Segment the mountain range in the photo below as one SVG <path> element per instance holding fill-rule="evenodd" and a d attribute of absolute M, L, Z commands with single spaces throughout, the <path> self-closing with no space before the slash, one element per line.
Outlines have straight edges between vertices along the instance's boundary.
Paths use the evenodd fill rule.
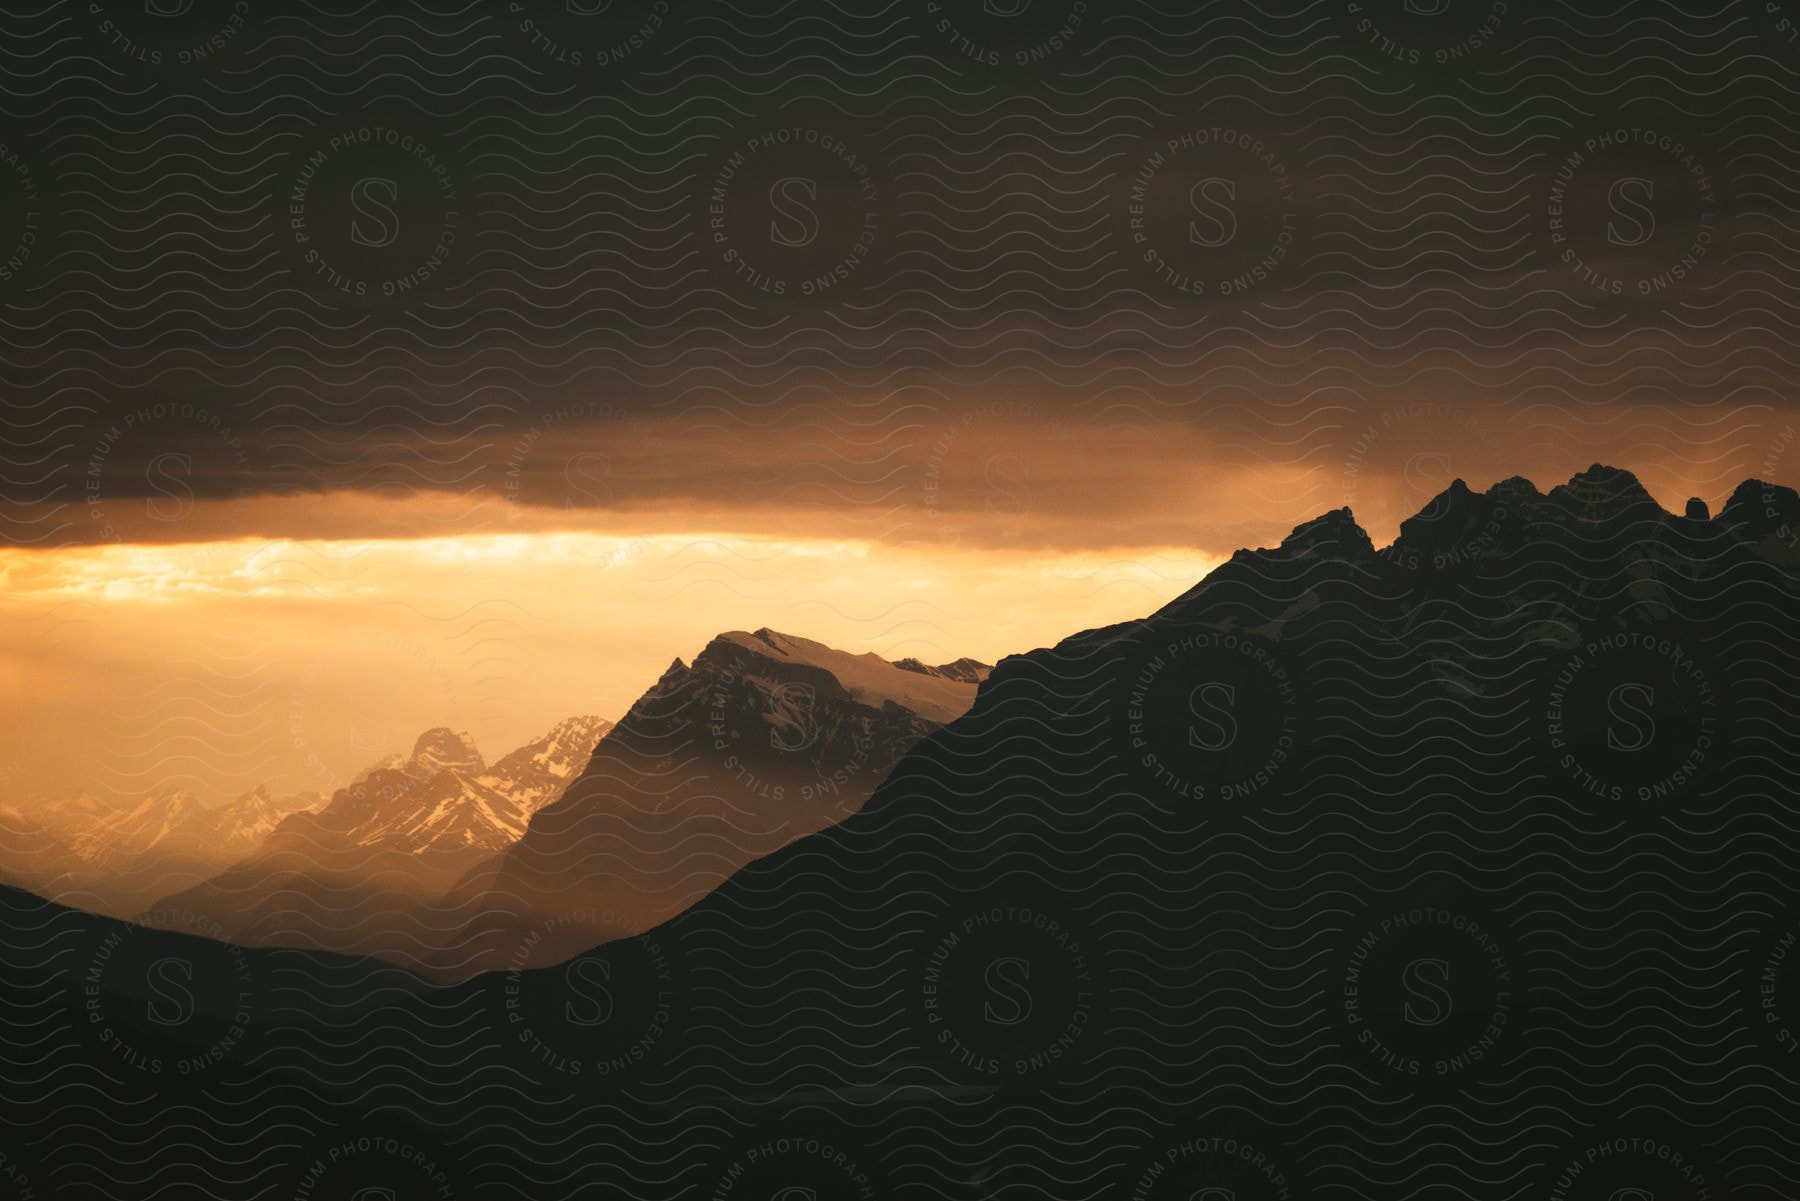
<path fill-rule="evenodd" d="M 214 877 L 161 899 L 141 916 L 149 925 L 188 921 L 199 914 L 239 945 L 308 947 L 354 954 L 384 953 L 408 961 L 418 957 L 420 935 L 411 928 L 418 914 L 472 867 L 518 840 L 537 809 L 553 800 L 580 770 L 612 723 L 591 715 L 562 720 L 544 735 L 488 765 L 469 735 L 438 727 L 421 734 L 409 754 L 388 756 L 361 773 L 320 809 L 287 817 L 253 852 Z"/>
<path fill-rule="evenodd" d="M 222 870 L 145 904 L 136 916 L 148 924 L 188 930 L 197 919 L 237 945 L 308 948 L 379 957 L 453 977 L 504 964 L 552 962 L 594 942 L 635 932 L 678 911 L 746 862 L 854 811 L 911 744 L 967 708 L 987 667 L 967 658 L 939 666 L 853 654 L 768 630 L 720 634 L 688 665 L 677 660 L 617 725 L 595 717 L 574 717 L 488 766 L 469 735 L 438 727 L 422 734 L 409 754 L 393 754 L 367 768 L 322 806 L 284 818 Z"/>
<path fill-rule="evenodd" d="M 23 1157 L 50 1135 L 130 1117 L 128 1147 L 96 1136 L 89 1151 L 111 1174 L 199 1192 L 229 1171 L 295 1192 L 336 1147 L 391 1189 L 420 1161 L 437 1193 L 555 1195 L 618 1180 L 645 1201 L 804 1190 L 874 1196 L 1218 1197 L 1751 1198 L 1795 1196 L 1794 1030 L 1800 1029 L 1800 747 L 1791 736 L 1800 660 L 1800 495 L 1746 481 L 1718 512 L 1665 513 L 1629 474 L 1597 466 L 1546 492 L 1519 478 L 1480 492 L 1455 484 L 1378 549 L 1345 509 L 1302 524 L 1277 546 L 1242 551 L 1158 612 L 1001 660 L 962 715 L 917 737 L 860 808 L 739 867 L 672 918 L 544 967 L 529 966 L 546 932 L 512 927 L 519 964 L 369 1006 L 341 960 L 302 952 L 236 952 L 0 894 L 0 980 L 11 1019 L 0 1042 Z M 859 679 L 809 704 L 779 687 L 811 654 L 762 632 L 716 640 L 691 666 L 677 662 L 614 732 L 646 724 L 535 816 L 518 847 L 561 833 L 512 873 L 546 864 L 616 875 L 578 816 L 619 804 L 610 783 L 682 781 L 701 741 L 749 772 L 698 773 L 720 800 L 765 799 L 842 770 L 810 732 L 903 715 Z M 129 963 L 152 971 L 179 957 L 251 955 L 241 1040 L 220 1015 L 166 1023 L 144 1002 L 144 973 L 70 973 L 139 938 Z M 150 1054 L 201 1067 L 158 1075 L 133 1065 Z M 654 802 L 604 828 L 628 836 Z"/>
<path fill-rule="evenodd" d="M 689 664 L 677 659 L 596 748 L 586 770 L 557 801 L 538 812 L 521 840 L 465 878 L 444 900 L 453 916 L 439 967 L 458 976 L 480 967 L 529 967 L 558 962 L 596 942 L 633 934 L 679 912 L 748 862 L 854 813 L 912 746 L 966 711 L 990 668 L 967 658 L 934 668 L 910 659 L 893 664 L 872 653 L 857 655 L 767 629 L 718 635 Z"/>
<path fill-rule="evenodd" d="M 800 1126 L 877 1175 L 876 1192 L 1168 1197 L 1407 1196 L 1618 1198 L 1794 1195 L 1791 1031 L 1800 1027 L 1792 938 L 1800 927 L 1800 745 L 1791 737 L 1800 668 L 1800 498 L 1789 488 L 1746 481 L 1717 513 L 1667 514 L 1630 474 L 1597 466 L 1546 492 L 1516 477 L 1480 493 L 1457 481 L 1378 549 L 1345 509 L 1303 524 L 1276 547 L 1243 551 L 1156 613 L 1000 661 L 967 714 L 915 747 L 858 813 L 758 860 L 642 938 L 592 949 L 555 972 L 493 979 L 561 1058 L 543 1063 L 502 1048 L 552 1096 L 663 1098 L 640 1136 L 698 1138 L 709 1113 L 736 1115 L 748 1144 Z M 606 979 L 621 1028 L 596 1039 L 555 1012 Z M 643 1157 L 593 1147 L 555 1170 L 583 1180 L 643 1169 Z M 763 1161 L 770 1179 L 825 1179 L 798 1150 Z"/>
<path fill-rule="evenodd" d="M 223 804 L 209 805 L 186 789 L 170 786 L 148 793 L 130 805 L 115 806 L 86 793 L 36 798 L 0 808 L 0 829 L 7 835 L 0 856 L 0 879 L 96 912 L 128 916 L 180 883 L 201 881 L 258 847 L 286 818 L 321 806 L 325 799 L 316 792 L 272 795 L 264 785 Z"/>

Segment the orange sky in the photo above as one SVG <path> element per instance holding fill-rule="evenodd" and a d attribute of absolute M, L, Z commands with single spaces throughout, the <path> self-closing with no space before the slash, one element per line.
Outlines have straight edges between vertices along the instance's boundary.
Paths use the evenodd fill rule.
<path fill-rule="evenodd" d="M 125 796 L 175 781 L 208 795 L 234 795 L 264 782 L 281 791 L 330 790 L 363 766 L 437 724 L 470 730 L 491 758 L 581 711 L 617 718 L 676 656 L 691 658 L 717 631 L 767 626 L 853 649 L 941 662 L 969 653 L 988 659 L 1055 640 L 1073 630 L 1145 613 L 1206 572 L 1212 560 L 1199 553 L 1009 555 L 699 531 L 628 538 L 594 534 L 471 535 L 413 540 L 234 542 L 0 553 L 7 635 L 0 703 L 13 717 L 7 770 L 15 795 L 67 787 Z"/>
<path fill-rule="evenodd" d="M 1671 509 L 1696 493 L 1715 505 L 1746 475 L 1787 478 L 1792 427 L 1759 418 L 1718 423 L 1697 439 L 1676 413 L 1597 415 L 1592 427 L 1625 448 L 1613 456 L 1569 438 L 1569 414 L 1535 425 L 1528 406 L 1501 423 L 1493 412 L 1456 404 L 1400 405 L 1340 424 L 1326 443 L 1296 439 L 1289 461 L 1244 464 L 1224 433 L 1149 422 L 1075 425 L 1014 403 L 919 421 L 889 466 L 874 434 L 870 470 L 846 471 L 789 440 L 762 460 L 739 439 L 689 438 L 680 464 L 657 457 L 642 426 L 611 440 L 533 438 L 530 469 L 489 490 L 338 491 L 211 501 L 181 490 L 73 506 L 60 549 L 0 551 L 0 706 L 15 716 L 0 772 L 12 796 L 77 789 L 123 798 L 174 782 L 220 798 L 266 783 L 279 791 L 329 790 L 433 724 L 468 729 L 494 758 L 575 712 L 617 718 L 676 656 L 691 657 L 717 631 L 768 626 L 853 650 L 942 661 L 970 654 L 986 661 L 1149 612 L 1190 586 L 1237 546 L 1273 544 L 1298 521 L 1348 503 L 1380 544 L 1455 475 L 1478 487 L 1519 472 L 1547 488 L 1598 458 L 1632 467 Z M 653 471 L 689 482 L 659 500 L 647 487 Z M 1319 395 L 1309 435 L 1332 400 Z"/>

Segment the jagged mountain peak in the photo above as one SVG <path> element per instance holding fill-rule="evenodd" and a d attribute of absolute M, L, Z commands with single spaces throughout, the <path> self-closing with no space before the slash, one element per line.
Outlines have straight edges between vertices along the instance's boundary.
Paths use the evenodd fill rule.
<path fill-rule="evenodd" d="M 679 659 L 609 732 L 559 800 L 538 810 L 518 843 L 467 876 L 446 898 L 446 906 L 467 917 L 449 950 L 459 972 L 492 952 L 516 956 L 529 928 L 531 962 L 551 963 L 603 938 L 634 931 L 680 910 L 743 864 L 853 813 L 914 745 L 969 709 L 987 667 L 963 658 L 936 668 L 896 664 L 873 652 L 854 653 L 764 627 L 714 635 L 688 668 Z"/>
<path fill-rule="evenodd" d="M 1361 558 L 1372 556 L 1374 552 L 1372 541 L 1356 520 L 1350 508 L 1343 507 L 1325 513 L 1295 527 L 1280 545 L 1280 550 L 1294 556 L 1311 555 L 1328 555 L 1347 558 Z"/>
<path fill-rule="evenodd" d="M 547 737 L 552 738 L 559 738 L 570 734 L 581 733 L 592 727 L 610 724 L 606 719 L 596 715 L 584 714 L 563 719 L 553 726 Z"/>
<path fill-rule="evenodd" d="M 1747 479 L 1739 484 L 1713 519 L 1740 529 L 1745 536 L 1757 540 L 1800 526 L 1800 495 L 1792 488 L 1756 479 Z"/>
<path fill-rule="evenodd" d="M 1543 494 L 1532 481 L 1522 476 L 1514 475 L 1497 482 L 1488 489 L 1485 495 L 1511 501 L 1539 500 L 1543 498 Z M 1460 478 L 1456 483 L 1461 484 Z"/>
<path fill-rule="evenodd" d="M 1690 543 L 1695 539 L 1742 538 L 1754 543 L 1781 534 L 1784 545 L 1765 544 L 1764 557 L 1793 556 L 1797 550 L 1791 532 L 1800 527 L 1800 495 L 1790 488 L 1751 480 L 1740 484 L 1718 514 L 1708 518 L 1692 507 L 1685 517 L 1671 513 L 1656 501 L 1632 472 L 1596 463 L 1545 492 L 1524 476 L 1508 476 L 1480 492 L 1458 477 L 1402 523 L 1393 544 L 1376 551 L 1348 508 L 1333 509 L 1298 525 L 1276 548 L 1238 549 L 1229 560 L 1159 612 L 1165 615 L 1185 614 L 1225 589 L 1261 586 L 1271 573 L 1285 578 L 1298 569 L 1317 584 L 1319 569 L 1365 577 L 1365 584 L 1389 577 L 1395 569 L 1441 571 L 1507 558 L 1530 547 L 1560 545 L 1564 556 L 1582 555 L 1613 538 Z"/>
<path fill-rule="evenodd" d="M 1415 514 L 1402 522 L 1395 542 L 1383 554 L 1391 561 L 1406 562 L 1419 555 L 1442 556 L 1453 552 L 1462 557 L 1475 556 L 1499 544 L 1511 542 L 1522 525 L 1525 507 L 1542 503 L 1545 498 L 1530 480 L 1516 476 L 1498 482 L 1485 491 L 1473 490 L 1459 477 Z"/>
<path fill-rule="evenodd" d="M 853 653 L 765 627 L 753 632 L 729 631 L 716 636 L 694 663 L 696 668 L 733 674 L 745 652 L 794 672 L 798 678 L 815 671 L 825 673 L 856 702 L 878 710 L 891 703 L 933 721 L 948 722 L 968 707 L 967 684 L 979 682 L 907 670 L 873 652 Z"/>
<path fill-rule="evenodd" d="M 1276 547 L 1245 548 L 1235 551 L 1228 563 L 1238 564 L 1268 560 L 1318 558 L 1361 559 L 1373 557 L 1373 544 L 1348 507 L 1341 507 L 1302 522 L 1292 528 Z M 1203 579 L 1196 587 L 1203 587 L 1208 581 Z"/>
<path fill-rule="evenodd" d="M 797 636 L 785 634 L 767 627 L 762 627 L 752 632 L 728 631 L 716 636 L 712 643 L 735 646 L 799 662 L 807 662 L 824 655 L 841 654 L 825 644 Z"/>
<path fill-rule="evenodd" d="M 397 771 L 419 781 L 428 781 L 444 769 L 456 769 L 467 775 L 478 775 L 486 769 L 485 759 L 469 733 L 440 726 L 427 729 L 416 738 L 410 752 L 396 752 L 385 756 L 366 767 L 350 781 L 349 789 L 354 790 L 368 784 L 377 773 Z"/>
<path fill-rule="evenodd" d="M 1608 521 L 1623 517 L 1658 516 L 1668 514 L 1631 471 L 1596 463 L 1572 477 L 1567 483 L 1552 487 L 1546 499 L 1575 507 L 1579 518 L 1592 522 Z"/>
<path fill-rule="evenodd" d="M 1640 493 L 1645 496 L 1649 495 L 1635 474 L 1630 470 L 1596 462 L 1576 473 L 1564 486 L 1572 489 L 1591 488 L 1600 488 L 1612 491 Z"/>
<path fill-rule="evenodd" d="M 1513 552 L 1532 540 L 1560 530 L 1583 541 L 1619 534 L 1634 526 L 1661 527 L 1674 537 L 1712 536 L 1731 528 L 1754 541 L 1800 521 L 1800 498 L 1792 489 L 1755 480 L 1742 481 L 1715 515 L 1700 497 L 1689 499 L 1680 516 L 1665 509 L 1630 471 L 1596 463 L 1544 493 L 1524 477 L 1512 476 L 1478 492 L 1458 478 L 1400 527 L 1398 539 L 1382 554 L 1389 560 L 1416 565 L 1427 560 L 1442 565 Z"/>
<path fill-rule="evenodd" d="M 288 833 L 311 839 L 324 837 L 357 846 L 385 848 L 419 854 L 442 848 L 499 851 L 521 836 L 532 813 L 557 797 L 568 781 L 578 774 L 611 722 L 590 714 L 561 719 L 543 734 L 487 766 L 469 733 L 438 726 L 426 731 L 417 738 L 410 758 L 391 756 L 370 767 L 337 793 L 316 822 L 306 818 L 283 827 Z"/>
<path fill-rule="evenodd" d="M 542 790 L 557 781 L 565 781 L 578 773 L 586 764 L 595 746 L 612 726 L 613 722 L 595 715 L 581 715 L 561 720 L 541 737 L 514 750 L 493 764 L 483 779 L 497 782 L 506 791 L 525 789 Z"/>
<path fill-rule="evenodd" d="M 454 731 L 447 727 L 434 727 L 421 734 L 415 742 L 408 765 L 418 773 L 428 777 L 441 770 L 453 768 L 478 774 L 486 768 L 485 760 L 469 733 Z"/>

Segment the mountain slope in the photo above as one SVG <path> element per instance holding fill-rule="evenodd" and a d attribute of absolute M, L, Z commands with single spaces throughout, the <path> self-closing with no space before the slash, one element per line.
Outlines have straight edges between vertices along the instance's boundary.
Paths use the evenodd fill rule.
<path fill-rule="evenodd" d="M 1739 1171 L 1780 1179 L 1800 1124 L 1774 1100 L 1792 1090 L 1793 931 L 1800 927 L 1800 749 L 1791 735 L 1800 667 L 1799 499 L 1787 488 L 1747 483 L 1714 519 L 1666 514 L 1628 474 L 1597 467 L 1546 493 L 1519 479 L 1480 493 L 1455 485 L 1378 551 L 1345 510 L 1305 523 L 1277 548 L 1243 552 L 1147 620 L 1087 632 L 997 665 L 969 714 L 917 747 L 856 815 L 756 862 L 642 940 L 595 949 L 557 978 L 512 980 L 569 1057 L 582 1054 L 579 1032 L 543 1018 L 609 969 L 615 1010 L 646 1029 L 670 977 L 681 983 L 668 1031 L 630 1067 L 633 1095 L 741 1113 L 751 1124 L 819 1106 L 833 1141 L 861 1163 L 878 1158 L 886 1129 L 907 1128 L 909 1152 L 880 1161 L 895 1194 L 966 1180 L 1057 1196 L 1187 1196 L 1207 1186 L 1237 1195 L 1698 1196 Z M 604 1173 L 609 1157 L 597 1151 L 569 1171 Z"/>
<path fill-rule="evenodd" d="M 556 803 L 538 811 L 520 842 L 461 882 L 445 901 L 458 922 L 441 959 L 444 970 L 463 975 L 474 968 L 554 963 L 599 940 L 634 933 L 680 911 L 750 860 L 853 813 L 913 744 L 968 709 L 985 666 L 964 659 L 955 674 L 904 668 L 872 654 L 850 654 L 810 640 L 766 630 L 719 634 L 689 666 L 678 659 L 599 745 L 587 770 Z"/>

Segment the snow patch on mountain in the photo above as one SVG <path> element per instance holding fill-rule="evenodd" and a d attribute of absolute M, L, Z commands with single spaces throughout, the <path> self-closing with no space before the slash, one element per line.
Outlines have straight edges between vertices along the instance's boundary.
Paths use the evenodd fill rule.
<path fill-rule="evenodd" d="M 781 663 L 817 668 L 831 674 L 853 699 L 879 711 L 888 701 L 939 724 L 950 722 L 967 709 L 971 695 L 967 686 L 977 680 L 956 677 L 941 669 L 919 670 L 904 668 L 873 653 L 853 654 L 813 641 L 763 628 L 753 632 L 734 631 L 719 635 L 715 642 L 735 646 Z M 985 667 L 970 660 L 959 660 L 985 672 Z"/>

